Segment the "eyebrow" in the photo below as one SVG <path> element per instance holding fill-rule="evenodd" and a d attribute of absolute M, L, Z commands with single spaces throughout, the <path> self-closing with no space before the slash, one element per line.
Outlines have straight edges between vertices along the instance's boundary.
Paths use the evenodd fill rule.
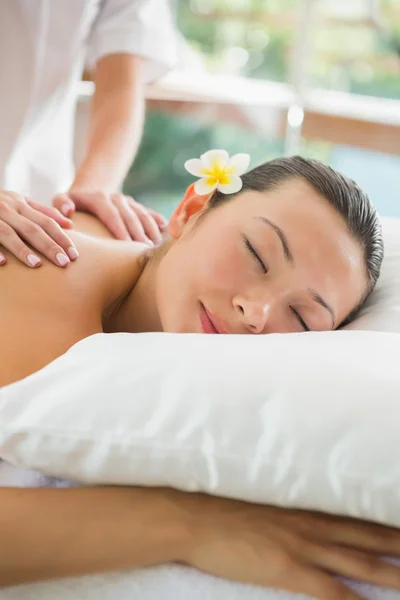
<path fill-rule="evenodd" d="M 284 233 L 281 228 L 274 223 L 268 219 L 262 216 L 256 217 L 256 219 L 266 224 L 275 231 L 279 238 L 282 245 L 283 250 L 286 260 L 294 265 L 294 258 L 289 246 L 287 239 Z"/>
<path fill-rule="evenodd" d="M 295 263 L 294 257 L 290 249 L 286 236 L 280 227 L 265 217 L 261 216 L 256 217 L 256 219 L 266 224 L 275 231 L 279 238 L 283 249 L 284 255 L 287 261 L 294 265 Z M 336 327 L 335 326 L 336 317 L 335 312 L 331 306 L 325 301 L 319 293 L 312 289 L 309 289 L 309 293 L 313 300 L 319 304 L 329 312 L 331 316 L 332 320 L 332 328 Z"/>
<path fill-rule="evenodd" d="M 331 306 L 314 290 L 313 289 L 309 289 L 309 293 L 313 299 L 314 300 L 323 307 L 330 313 L 332 320 L 332 327 L 334 330 L 335 326 L 336 318 L 335 312 Z"/>

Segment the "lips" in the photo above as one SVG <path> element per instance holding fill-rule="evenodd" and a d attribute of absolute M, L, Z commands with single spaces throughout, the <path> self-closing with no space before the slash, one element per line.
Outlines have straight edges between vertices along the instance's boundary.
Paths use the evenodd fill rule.
<path fill-rule="evenodd" d="M 200 304 L 200 323 L 204 333 L 209 334 L 214 334 L 227 333 L 224 329 L 218 322 L 216 318 L 208 313 L 203 304 Z"/>
<path fill-rule="evenodd" d="M 209 334 L 217 334 L 218 332 L 214 326 L 207 312 L 202 304 L 200 306 L 200 323 L 204 333 Z"/>

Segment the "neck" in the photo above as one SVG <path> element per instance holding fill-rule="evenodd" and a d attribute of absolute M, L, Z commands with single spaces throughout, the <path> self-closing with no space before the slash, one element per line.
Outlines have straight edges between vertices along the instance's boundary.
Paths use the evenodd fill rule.
<path fill-rule="evenodd" d="M 152 253 L 146 252 L 141 255 L 138 260 L 140 271 L 138 276 L 133 284 L 124 296 L 118 300 L 110 310 L 105 320 L 104 327 L 104 331 L 109 333 L 120 332 L 140 333 L 143 332 L 155 332 L 162 331 L 162 327 L 158 314 L 156 298 L 156 279 L 158 266 L 166 250 L 166 243 Z"/>

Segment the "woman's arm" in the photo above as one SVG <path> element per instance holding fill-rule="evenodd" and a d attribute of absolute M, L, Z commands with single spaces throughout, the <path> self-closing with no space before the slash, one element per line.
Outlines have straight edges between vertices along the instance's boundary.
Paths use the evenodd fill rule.
<path fill-rule="evenodd" d="M 173 500 L 173 494 L 165 490 L 153 490 L 136 488 L 98 487 L 84 487 L 67 489 L 38 489 L 0 488 L 0 585 L 10 585 L 39 580 L 131 568 L 172 561 L 183 557 L 187 534 L 178 504 Z"/>
<path fill-rule="evenodd" d="M 129 53 L 113 53 L 102 57 L 97 63 L 94 74 L 95 90 L 91 105 L 87 149 L 70 188 L 66 193 L 57 195 L 53 200 L 53 204 L 66 216 L 71 216 L 75 208 L 94 214 L 103 222 L 116 238 L 123 240 L 134 240 L 152 245 L 161 241 L 161 232 L 165 227 L 167 222 L 160 214 L 139 204 L 133 198 L 117 193 L 134 158 L 142 136 L 145 108 L 143 74 L 143 58 Z"/>
<path fill-rule="evenodd" d="M 71 190 L 100 190 L 106 193 L 112 193 L 120 189 L 127 172 L 134 159 L 142 137 L 145 112 L 145 102 L 143 72 L 144 62 L 142 57 L 127 53 L 117 53 L 104 56 L 97 63 L 93 74 L 95 89 L 91 104 L 87 147 L 83 158 L 77 170 Z M 106 226 L 112 228 L 106 221 Z"/>
<path fill-rule="evenodd" d="M 325 600 L 355 600 L 359 597 L 328 573 L 336 573 L 400 590 L 400 569 L 380 560 L 378 554 L 395 555 L 400 553 L 400 531 L 365 523 L 313 513 L 253 505 L 241 502 L 159 488 L 93 487 L 68 489 L 0 489 L 0 585 L 9 585 L 45 579 L 146 566 L 175 561 L 188 564 L 211 574 L 236 581 L 286 589 Z"/>

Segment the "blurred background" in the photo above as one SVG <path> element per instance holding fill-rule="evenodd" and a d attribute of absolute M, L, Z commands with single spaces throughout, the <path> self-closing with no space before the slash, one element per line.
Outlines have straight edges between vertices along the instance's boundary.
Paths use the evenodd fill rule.
<path fill-rule="evenodd" d="M 323 160 L 356 180 L 370 195 L 382 215 L 400 217 L 400 0 L 171 0 L 179 37 L 179 64 L 174 72 L 147 89 L 148 105 L 144 138 L 138 156 L 125 181 L 124 190 L 138 200 L 159 210 L 168 216 L 193 178 L 183 169 L 184 161 L 212 148 L 225 148 L 229 153 L 248 152 L 251 156 L 251 166 L 280 155 L 297 153 Z"/>

